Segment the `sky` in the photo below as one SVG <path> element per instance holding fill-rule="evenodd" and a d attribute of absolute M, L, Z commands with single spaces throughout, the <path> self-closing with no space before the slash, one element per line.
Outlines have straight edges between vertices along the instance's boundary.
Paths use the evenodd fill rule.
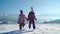
<path fill-rule="evenodd" d="M 8 13 L 13 14 L 19 14 L 19 11 L 22 10 L 23 10 L 24 14 L 27 15 L 28 15 L 28 14 L 30 11 L 31 10 L 30 7 L 33 7 L 34 9 L 35 14 L 40 16 L 37 16 L 37 18 L 39 18 L 43 20 L 43 19 L 46 20 L 44 19 L 48 20 L 46 19 L 50 20 L 55 19 L 60 19 L 60 0 L 0 0 L 0 13 L 5 13 L 10 14 Z"/>

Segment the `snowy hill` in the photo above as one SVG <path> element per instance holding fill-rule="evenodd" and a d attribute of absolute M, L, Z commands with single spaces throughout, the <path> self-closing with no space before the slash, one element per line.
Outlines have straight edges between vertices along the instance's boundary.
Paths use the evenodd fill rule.
<path fill-rule="evenodd" d="M 28 24 L 26 24 L 24 30 L 23 28 L 24 31 L 19 30 L 18 24 L 1 24 L 0 27 L 0 34 L 60 34 L 60 24 L 36 24 L 36 29 L 34 31 L 31 27 L 31 29 L 28 28 Z"/>

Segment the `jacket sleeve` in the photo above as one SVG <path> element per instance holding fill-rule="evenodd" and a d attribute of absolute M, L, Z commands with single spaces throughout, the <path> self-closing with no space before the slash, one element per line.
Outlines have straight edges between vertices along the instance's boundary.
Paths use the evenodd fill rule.
<path fill-rule="evenodd" d="M 28 19 L 27 19 L 28 21 L 30 16 L 29 15 L 31 14 L 28 14 Z"/>
<path fill-rule="evenodd" d="M 35 20 L 37 20 L 35 14 L 34 15 Z"/>
<path fill-rule="evenodd" d="M 24 18 L 27 19 L 25 15 L 24 14 Z"/>

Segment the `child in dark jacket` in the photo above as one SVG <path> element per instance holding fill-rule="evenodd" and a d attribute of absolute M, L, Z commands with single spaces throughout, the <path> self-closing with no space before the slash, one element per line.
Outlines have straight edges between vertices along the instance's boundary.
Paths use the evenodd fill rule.
<path fill-rule="evenodd" d="M 28 19 L 29 21 L 29 30 L 31 28 L 31 24 L 33 24 L 33 29 L 35 29 L 35 23 L 34 19 L 37 20 L 35 16 L 35 14 L 32 6 L 31 8 L 31 12 L 29 12 L 28 17 L 27 21 Z"/>

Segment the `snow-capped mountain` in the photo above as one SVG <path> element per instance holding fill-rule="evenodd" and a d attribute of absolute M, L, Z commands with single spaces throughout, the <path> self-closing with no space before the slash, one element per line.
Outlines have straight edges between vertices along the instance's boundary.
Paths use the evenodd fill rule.
<path fill-rule="evenodd" d="M 18 15 L 16 14 L 0 14 L 0 22 L 4 23 L 8 23 L 10 22 L 13 23 L 11 22 L 17 23 L 18 17 Z"/>

